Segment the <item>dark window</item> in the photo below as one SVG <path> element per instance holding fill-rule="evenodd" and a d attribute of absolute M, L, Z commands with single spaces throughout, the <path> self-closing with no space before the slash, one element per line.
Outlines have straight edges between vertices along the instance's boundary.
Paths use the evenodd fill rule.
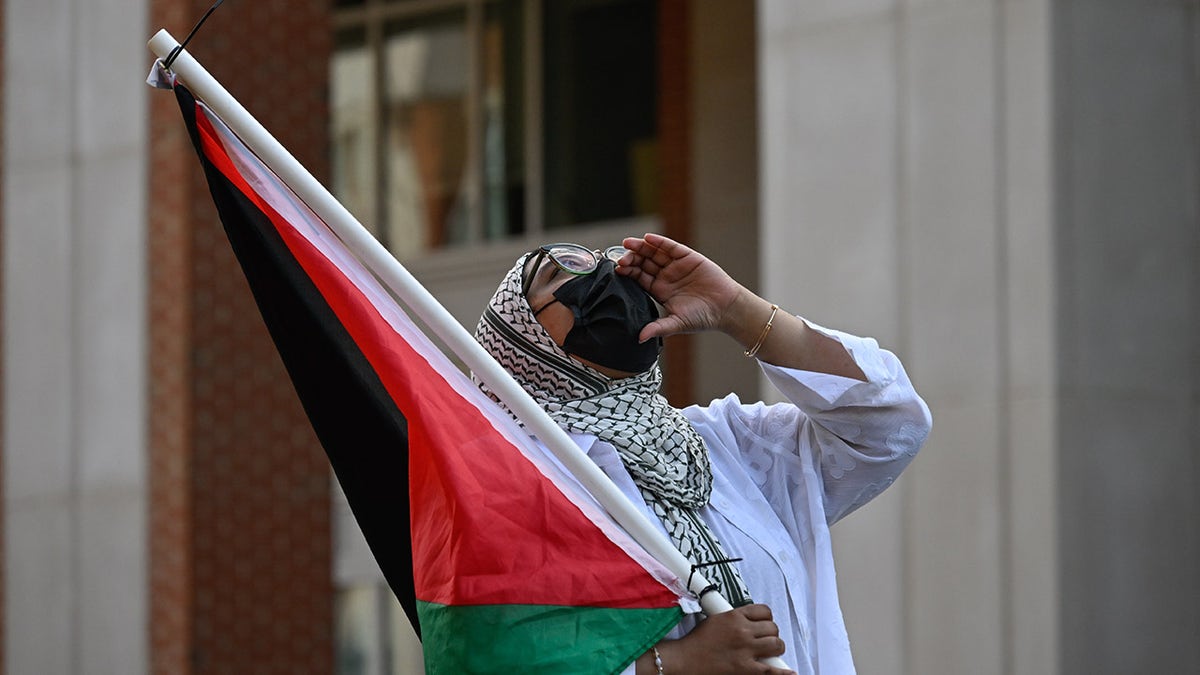
<path fill-rule="evenodd" d="M 336 47 L 331 72 L 334 191 L 348 208 L 401 258 L 447 247 L 524 237 L 540 240 L 548 229 L 656 215 L 659 197 L 657 15 L 655 0 L 468 0 L 429 3 L 406 0 L 335 0 Z"/>

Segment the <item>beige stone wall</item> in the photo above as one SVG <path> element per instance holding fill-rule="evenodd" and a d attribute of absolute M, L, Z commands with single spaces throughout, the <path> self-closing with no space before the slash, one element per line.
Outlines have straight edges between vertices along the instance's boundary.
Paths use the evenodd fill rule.
<path fill-rule="evenodd" d="M 1059 0 L 1054 12 L 1056 65 L 1055 188 L 1059 272 L 1060 406 L 1059 424 L 1062 624 L 1063 673 L 1111 675 L 1129 672 L 1200 672 L 1200 552 L 1200 441 L 1198 372 L 1200 368 L 1200 267 L 1195 263 L 1200 246 L 1200 59 L 1200 4 L 1184 1 L 1141 3 Z"/>
<path fill-rule="evenodd" d="M 59 0 L 4 5 L 4 245 L 2 266 L 4 299 L 4 656 L 6 673 L 140 673 L 146 668 L 145 451 L 144 307 L 145 99 L 144 1 L 124 0 L 103 3 Z"/>
<path fill-rule="evenodd" d="M 769 296 L 822 324 L 870 335 L 899 354 L 934 413 L 934 431 L 920 457 L 894 488 L 834 528 L 840 591 L 860 673 L 1053 673 L 1057 657 L 1056 551 L 1054 477 L 1054 297 L 1048 132 L 1051 116 L 1048 6 L 1044 0 L 957 2 L 879 0 L 803 3 L 760 2 L 759 26 L 763 286 Z"/>

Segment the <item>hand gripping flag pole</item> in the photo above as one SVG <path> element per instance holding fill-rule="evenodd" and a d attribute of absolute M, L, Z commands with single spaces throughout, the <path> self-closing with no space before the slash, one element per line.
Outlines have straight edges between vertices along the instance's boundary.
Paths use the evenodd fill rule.
<path fill-rule="evenodd" d="M 377 241 L 338 200 L 331 195 L 220 83 L 165 30 L 161 30 L 149 41 L 149 47 L 160 59 L 173 58 L 170 69 L 188 85 L 297 196 L 332 229 L 352 251 L 507 405 L 611 515 L 645 550 L 686 583 L 689 591 L 698 596 L 702 609 L 709 615 L 732 610 L 732 605 L 718 592 L 710 592 L 710 583 L 641 512 L 637 510 L 594 463 L 446 309 Z M 780 668 L 788 667 L 781 659 L 773 658 L 763 661 Z"/>

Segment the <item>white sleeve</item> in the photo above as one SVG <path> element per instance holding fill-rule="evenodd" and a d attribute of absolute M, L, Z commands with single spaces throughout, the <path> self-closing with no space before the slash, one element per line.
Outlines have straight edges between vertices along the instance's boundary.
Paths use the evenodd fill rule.
<path fill-rule="evenodd" d="M 763 453 L 789 453 L 818 466 L 826 522 L 832 524 L 882 492 L 911 461 L 931 430 L 931 417 L 927 406 L 914 390 L 899 360 L 891 353 L 880 348 L 875 341 L 808 324 L 842 343 L 866 377 L 866 381 L 760 363 L 764 373 L 789 403 L 742 405 L 735 395 L 712 403 L 709 407 L 689 409 L 695 422 L 727 429 L 720 433 L 733 446 L 754 474 L 757 467 L 769 465 L 783 471 L 786 463 L 774 463 Z M 756 482 L 767 492 L 797 484 L 798 475 L 787 481 L 771 481 L 762 476 Z M 782 495 L 767 495 L 772 504 L 789 503 Z"/>
<path fill-rule="evenodd" d="M 763 363 L 762 367 L 769 380 L 802 413 L 796 417 L 797 450 L 814 452 L 821 469 L 827 523 L 831 524 L 876 496 L 893 482 L 914 457 L 929 433 L 932 422 L 928 407 L 915 391 L 900 361 L 894 354 L 879 347 L 875 340 L 824 328 L 809 322 L 812 328 L 840 342 L 867 378 L 865 382 L 833 375 L 784 368 Z"/>

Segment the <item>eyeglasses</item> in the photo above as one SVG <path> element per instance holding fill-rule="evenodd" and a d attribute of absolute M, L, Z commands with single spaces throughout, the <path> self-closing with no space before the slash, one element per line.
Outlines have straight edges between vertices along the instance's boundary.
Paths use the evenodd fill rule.
<path fill-rule="evenodd" d="M 523 274 L 522 292 L 526 297 L 543 259 L 548 257 L 550 261 L 562 271 L 577 276 L 581 276 L 593 273 L 599 266 L 602 260 L 607 259 L 616 262 L 628 251 L 620 245 L 611 246 L 601 251 L 593 250 L 581 245 L 570 243 L 556 243 L 541 246 L 526 264 Z"/>

